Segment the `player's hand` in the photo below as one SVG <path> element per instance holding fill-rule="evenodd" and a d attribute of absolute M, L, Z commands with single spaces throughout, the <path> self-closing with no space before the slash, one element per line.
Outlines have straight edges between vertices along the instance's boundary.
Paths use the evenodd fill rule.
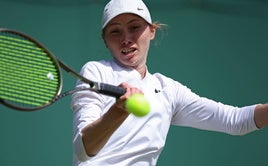
<path fill-rule="evenodd" d="M 126 90 L 125 94 L 123 95 L 119 98 L 117 100 L 115 104 L 116 108 L 117 106 L 118 108 L 123 110 L 126 111 L 125 104 L 126 100 L 131 96 L 134 94 L 143 94 L 143 92 L 139 89 L 135 87 L 128 85 L 130 84 L 124 83 L 122 83 L 118 86 L 125 88 Z"/>

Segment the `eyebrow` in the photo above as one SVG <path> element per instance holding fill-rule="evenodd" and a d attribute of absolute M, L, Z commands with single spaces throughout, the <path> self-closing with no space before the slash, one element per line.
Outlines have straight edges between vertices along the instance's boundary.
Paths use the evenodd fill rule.
<path fill-rule="evenodd" d="M 127 24 L 131 24 L 131 23 L 139 21 L 138 22 L 142 21 L 143 20 L 136 18 L 133 19 L 131 19 L 131 20 L 127 22 Z M 107 28 L 108 27 L 115 25 L 119 25 L 121 24 L 117 22 L 113 22 L 109 24 L 108 24 Z"/>
<path fill-rule="evenodd" d="M 143 20 L 139 19 L 135 18 L 136 19 L 133 19 L 126 23 L 128 24 L 138 21 L 139 22 Z"/>

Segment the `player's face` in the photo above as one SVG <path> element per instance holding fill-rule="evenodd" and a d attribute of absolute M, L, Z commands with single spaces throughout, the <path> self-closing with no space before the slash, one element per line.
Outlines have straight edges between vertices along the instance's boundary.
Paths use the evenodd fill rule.
<path fill-rule="evenodd" d="M 122 64 L 129 67 L 136 68 L 145 67 L 146 63 L 147 56 L 150 44 L 150 41 L 154 39 L 156 29 L 145 21 L 145 20 L 138 16 L 131 14 L 123 14 L 118 16 L 111 20 L 104 30 L 104 34 L 103 36 L 105 43 L 107 47 L 111 52 L 114 58 Z"/>

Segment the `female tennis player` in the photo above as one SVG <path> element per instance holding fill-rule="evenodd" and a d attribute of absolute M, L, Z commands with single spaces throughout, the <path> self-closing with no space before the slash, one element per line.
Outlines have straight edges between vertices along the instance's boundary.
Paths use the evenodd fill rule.
<path fill-rule="evenodd" d="M 112 0 L 104 7 L 102 26 L 104 43 L 111 53 L 113 60 L 105 60 L 85 63 L 80 73 L 85 77 L 101 82 L 118 85 L 126 89 L 126 93 L 118 99 L 88 91 L 81 91 L 74 94 L 72 98 L 72 108 L 74 113 L 73 122 L 74 138 L 73 136 L 74 162 L 74 166 L 107 166 L 111 165 L 126 166 L 134 165 L 145 166 L 157 165 L 157 160 L 164 146 L 169 129 L 171 125 L 192 127 L 200 129 L 227 133 L 233 135 L 243 135 L 254 131 L 267 125 L 268 123 L 268 104 L 261 104 L 246 106 L 240 108 L 220 103 L 198 95 L 177 81 L 158 73 L 152 74 L 148 71 L 146 64 L 150 43 L 155 37 L 156 32 L 161 25 L 152 22 L 150 14 L 142 0 Z M 132 114 L 129 114 L 125 108 L 125 100 L 135 93 L 143 93 L 150 103 L 151 109 L 149 114 L 143 117 L 136 117 Z M 86 84 L 79 81 L 77 87 L 87 86 Z"/>

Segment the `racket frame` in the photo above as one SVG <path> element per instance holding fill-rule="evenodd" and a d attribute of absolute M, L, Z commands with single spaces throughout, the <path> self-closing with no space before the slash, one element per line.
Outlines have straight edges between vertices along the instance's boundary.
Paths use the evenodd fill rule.
<path fill-rule="evenodd" d="M 25 34 L 18 31 L 13 30 L 4 28 L 0 28 L 0 32 L 4 32 L 20 36 L 23 38 L 24 38 L 35 44 L 36 44 L 36 46 L 43 50 L 49 57 L 50 58 L 51 58 L 56 70 L 57 70 L 59 78 L 59 84 L 58 86 L 55 94 L 51 101 L 58 100 L 56 99 L 60 94 L 62 89 L 63 83 L 62 72 L 60 69 L 59 63 L 55 56 L 45 47 L 42 44 L 31 37 Z M 12 108 L 16 110 L 23 111 L 34 111 L 42 109 L 50 105 L 55 102 L 48 102 L 48 103 L 38 107 L 28 107 L 26 108 L 17 106 L 5 100 L 0 98 L 0 102 L 8 107 Z"/>
<path fill-rule="evenodd" d="M 126 92 L 125 88 L 104 83 L 96 82 L 90 80 L 84 77 L 73 70 L 65 64 L 55 56 L 45 47 L 42 44 L 31 37 L 25 34 L 18 31 L 2 28 L 0 28 L 0 32 L 5 32 L 20 36 L 23 38 L 27 39 L 31 42 L 35 44 L 47 54 L 51 59 L 51 60 L 55 66 L 56 70 L 58 71 L 59 77 L 59 84 L 56 92 L 54 96 L 48 103 L 38 107 L 36 107 L 30 108 L 32 107 L 25 108 L 17 106 L 5 100 L 0 98 L 0 102 L 6 106 L 20 111 L 33 111 L 42 109 L 52 104 L 58 100 L 66 96 L 78 91 L 87 90 L 93 91 L 99 93 L 117 98 L 118 98 Z M 83 82 L 88 84 L 90 86 L 86 88 L 79 88 L 71 90 L 68 91 L 61 94 L 63 84 L 62 73 L 61 69 L 60 68 L 64 69 L 67 72 L 77 78 Z"/>

